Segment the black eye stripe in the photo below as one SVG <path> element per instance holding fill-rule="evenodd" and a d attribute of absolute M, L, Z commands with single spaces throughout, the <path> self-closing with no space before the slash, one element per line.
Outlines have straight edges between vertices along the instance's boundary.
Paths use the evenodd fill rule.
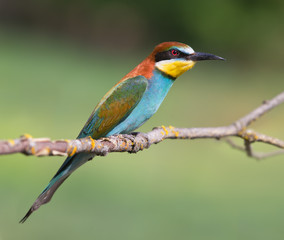
<path fill-rule="evenodd" d="M 163 52 L 158 52 L 155 56 L 155 61 L 158 62 L 163 60 L 167 60 L 180 58 L 184 58 L 189 55 L 185 53 L 180 51 L 177 49 L 171 49 Z M 172 52 L 174 50 L 178 52 L 178 54 L 174 55 L 173 56 Z"/>

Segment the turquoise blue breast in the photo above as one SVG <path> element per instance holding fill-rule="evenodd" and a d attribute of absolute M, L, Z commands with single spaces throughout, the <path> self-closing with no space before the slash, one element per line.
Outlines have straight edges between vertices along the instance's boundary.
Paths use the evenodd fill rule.
<path fill-rule="evenodd" d="M 168 77 L 164 75 L 158 70 L 154 70 L 154 73 L 152 77 L 149 81 L 148 86 L 141 100 L 136 107 L 126 119 L 108 133 L 107 136 L 115 134 L 123 133 L 127 133 L 131 132 L 136 129 L 144 123 L 156 112 L 166 96 L 174 81 Z"/>

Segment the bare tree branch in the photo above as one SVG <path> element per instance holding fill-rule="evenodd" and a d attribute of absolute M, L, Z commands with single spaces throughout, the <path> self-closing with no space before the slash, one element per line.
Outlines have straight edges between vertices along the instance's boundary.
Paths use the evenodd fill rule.
<path fill-rule="evenodd" d="M 95 140 L 89 137 L 75 140 L 58 140 L 52 141 L 48 138 L 33 138 L 29 135 L 25 135 L 18 139 L 4 141 L 0 141 L 0 155 L 16 153 L 22 153 L 27 155 L 44 156 L 70 156 L 80 152 L 93 152 L 97 155 L 104 156 L 108 153 L 113 152 L 126 152 L 135 153 L 149 147 L 153 144 L 156 144 L 166 139 L 187 139 L 206 138 L 223 139 L 233 147 L 246 152 L 248 156 L 259 159 L 284 153 L 284 141 L 246 128 L 265 113 L 284 102 L 284 92 L 283 92 L 270 100 L 265 101 L 257 108 L 245 116 L 228 126 L 205 128 L 176 128 L 171 126 L 167 127 L 164 126 L 156 128 L 147 133 L 135 133 L 112 136 Z M 254 153 L 251 145 L 255 142 L 260 142 L 272 145 L 282 150 L 268 153 Z M 244 147 L 238 146 L 228 137 L 238 137 L 244 139 Z"/>

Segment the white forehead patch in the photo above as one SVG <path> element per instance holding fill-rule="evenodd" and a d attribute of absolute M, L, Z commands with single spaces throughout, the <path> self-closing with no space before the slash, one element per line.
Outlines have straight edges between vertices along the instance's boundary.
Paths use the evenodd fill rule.
<path fill-rule="evenodd" d="M 195 52 L 191 47 L 187 46 L 188 47 L 178 47 L 179 50 L 187 54 L 193 54 Z"/>

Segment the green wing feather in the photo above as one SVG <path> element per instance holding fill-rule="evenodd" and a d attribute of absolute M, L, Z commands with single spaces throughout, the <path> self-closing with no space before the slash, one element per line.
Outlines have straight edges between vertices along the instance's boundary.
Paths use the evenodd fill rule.
<path fill-rule="evenodd" d="M 87 136 L 91 136 L 92 138 L 97 139 L 104 136 L 120 123 L 127 118 L 140 101 L 148 85 L 148 80 L 142 76 L 138 76 L 133 78 L 129 78 L 121 82 L 116 85 L 105 95 L 97 106 L 92 113 L 79 135 L 78 138 L 82 138 Z"/>

